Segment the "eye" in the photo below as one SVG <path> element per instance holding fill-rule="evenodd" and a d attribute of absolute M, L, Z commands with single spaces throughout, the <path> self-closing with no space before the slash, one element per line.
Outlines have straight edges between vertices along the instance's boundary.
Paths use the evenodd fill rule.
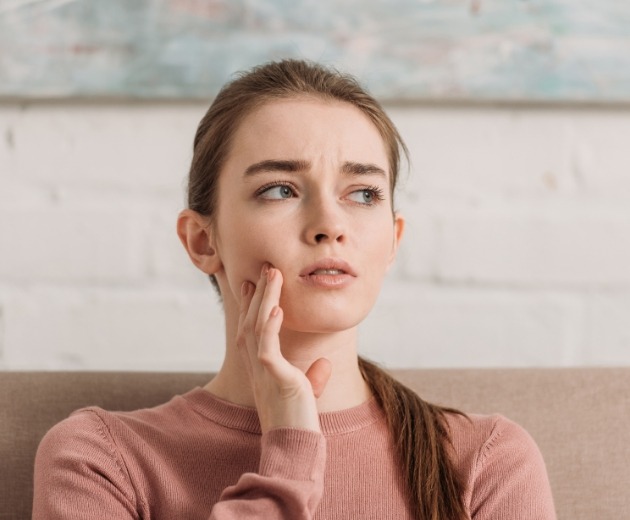
<path fill-rule="evenodd" d="M 261 188 L 257 194 L 260 198 L 274 200 L 288 199 L 296 196 L 292 187 L 288 185 L 283 184 L 281 185 L 274 185 Z"/>
<path fill-rule="evenodd" d="M 384 199 L 383 192 L 382 188 L 376 187 L 370 187 L 354 191 L 349 195 L 348 199 L 355 202 L 365 205 L 374 205 L 376 202 Z"/>

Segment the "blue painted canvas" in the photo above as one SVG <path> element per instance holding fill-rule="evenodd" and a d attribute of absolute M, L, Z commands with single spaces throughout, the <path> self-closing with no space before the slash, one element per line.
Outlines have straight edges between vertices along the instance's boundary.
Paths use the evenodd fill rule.
<path fill-rule="evenodd" d="M 630 2 L 617 0 L 339 0 L 0 0 L 0 97 L 33 99 L 80 97 L 162 99 L 211 98 L 233 73 L 269 60 L 290 57 L 309 58 L 356 74 L 372 93 L 384 100 L 410 100 L 441 99 L 529 101 L 630 101 Z"/>

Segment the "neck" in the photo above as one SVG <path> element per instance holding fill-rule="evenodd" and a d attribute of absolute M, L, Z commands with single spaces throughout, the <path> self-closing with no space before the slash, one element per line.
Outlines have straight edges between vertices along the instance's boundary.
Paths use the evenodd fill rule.
<path fill-rule="evenodd" d="M 353 328 L 345 331 L 323 334 L 305 333 L 283 330 L 280 335 L 281 348 L 286 359 L 305 373 L 313 362 L 320 358 L 326 358 L 332 363 L 332 373 L 324 391 L 317 401 L 318 410 L 322 412 L 335 411 L 357 406 L 370 398 L 371 394 L 359 370 L 357 350 L 357 329 Z M 252 386 L 243 384 L 249 377 L 242 357 L 238 351 L 234 339 L 236 335 L 236 326 L 226 312 L 226 356 L 222 367 L 213 380 L 205 386 L 206 390 L 223 399 L 240 405 L 254 407 L 255 403 Z"/>

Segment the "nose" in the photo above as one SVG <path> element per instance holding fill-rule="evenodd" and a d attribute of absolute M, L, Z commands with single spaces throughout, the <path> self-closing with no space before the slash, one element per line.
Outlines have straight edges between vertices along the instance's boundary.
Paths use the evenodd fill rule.
<path fill-rule="evenodd" d="M 312 203 L 308 211 L 307 222 L 305 228 L 305 238 L 308 243 L 314 245 L 328 243 L 342 243 L 346 240 L 346 235 L 344 223 L 340 208 L 336 207 L 336 202 L 320 200 Z"/>

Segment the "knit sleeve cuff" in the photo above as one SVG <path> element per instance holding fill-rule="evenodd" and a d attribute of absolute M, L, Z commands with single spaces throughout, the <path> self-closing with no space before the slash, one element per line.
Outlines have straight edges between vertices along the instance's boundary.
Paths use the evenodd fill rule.
<path fill-rule="evenodd" d="M 264 476 L 294 480 L 318 480 L 323 478 L 326 459 L 326 443 L 324 435 L 314 431 L 289 428 L 279 428 L 269 431 L 263 435 L 261 444 L 262 448 L 259 470 L 259 474 Z"/>

